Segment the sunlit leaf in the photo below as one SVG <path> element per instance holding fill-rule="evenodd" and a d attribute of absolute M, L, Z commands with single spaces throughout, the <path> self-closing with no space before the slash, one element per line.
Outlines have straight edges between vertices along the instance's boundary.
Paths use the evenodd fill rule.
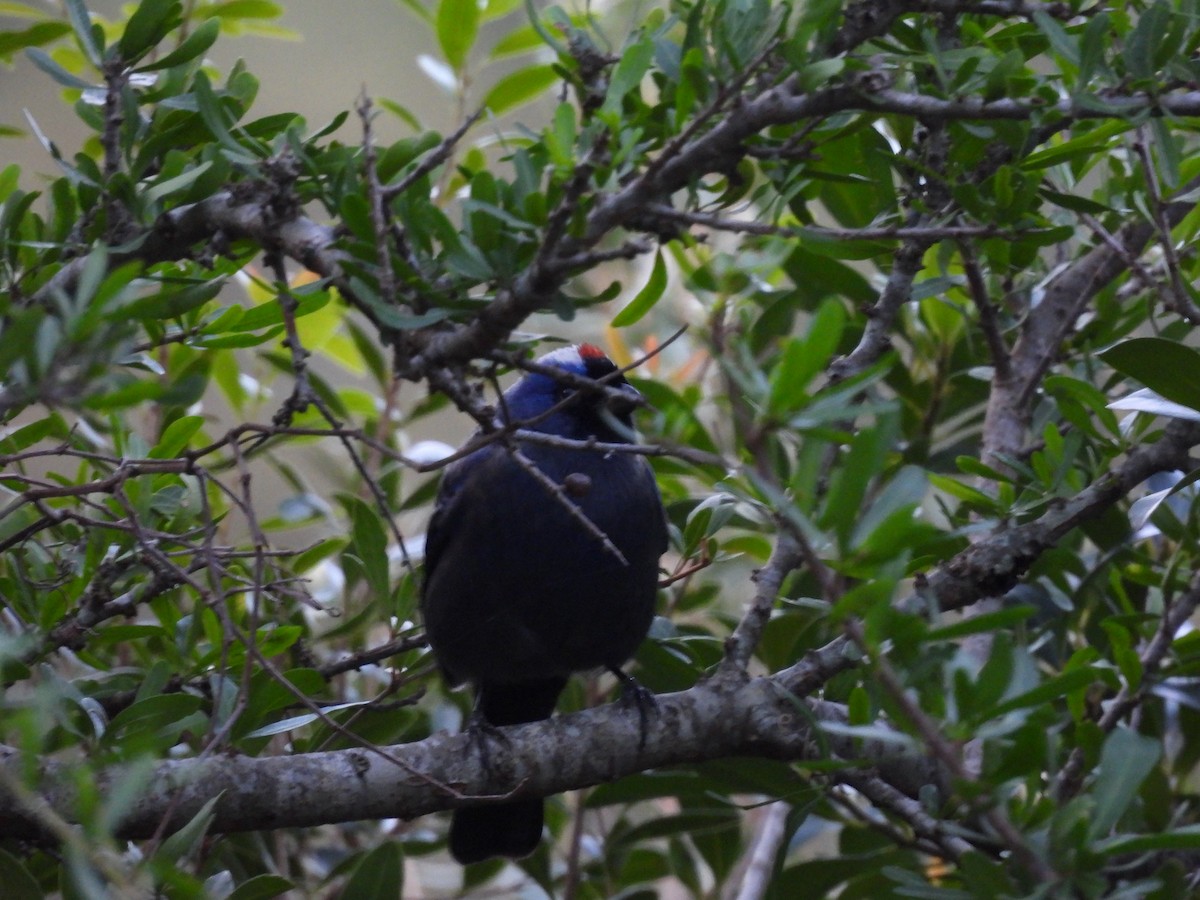
<path fill-rule="evenodd" d="M 1126 340 L 1100 353 L 1100 357 L 1115 369 L 1140 382 L 1163 398 L 1194 411 L 1200 411 L 1200 382 L 1188 377 L 1180 377 L 1181 373 L 1200 371 L 1200 353 L 1180 343 L 1161 338 L 1145 337 Z"/>

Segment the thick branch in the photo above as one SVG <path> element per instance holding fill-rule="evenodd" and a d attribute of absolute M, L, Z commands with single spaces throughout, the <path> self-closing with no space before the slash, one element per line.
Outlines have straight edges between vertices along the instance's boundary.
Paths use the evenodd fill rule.
<path fill-rule="evenodd" d="M 650 768 L 744 755 L 790 760 L 821 758 L 812 721 L 846 721 L 843 707 L 812 700 L 806 713 L 797 708 L 797 698 L 769 677 L 741 682 L 716 678 L 682 693 L 658 696 L 657 712 L 643 725 L 639 711 L 628 705 L 613 704 L 533 724 L 504 728 L 504 741 L 492 741 L 489 767 L 480 762 L 477 735 L 440 733 L 419 742 L 387 748 L 387 755 L 404 763 L 396 766 L 382 754 L 356 749 L 275 757 L 215 757 L 160 762 L 143 780 L 145 791 L 131 803 L 115 831 L 120 837 L 134 839 L 152 835 L 166 817 L 172 830 L 189 821 L 207 801 L 217 796 L 212 833 L 294 827 L 385 817 L 410 818 L 468 803 L 465 798 L 547 795 L 606 782 Z M 937 778 L 931 765 L 887 742 L 864 742 L 829 733 L 822 740 L 836 755 L 870 760 L 887 771 L 888 781 L 912 795 Z M 43 765 L 42 796 L 66 819 L 72 818 L 70 765 L 54 762 Z M 29 837 L 41 831 L 13 799 L 0 794 L 0 836 Z M 97 787 L 104 796 L 120 782 L 123 770 L 115 767 L 100 774 Z M 0 749 L 0 764 L 17 773 L 25 762 L 12 747 Z M 459 798 L 437 788 L 438 783 L 451 786 Z"/>
<path fill-rule="evenodd" d="M 1069 99 L 1051 105 L 1035 100 L 1004 99 L 988 101 L 973 96 L 947 99 L 877 87 L 871 78 L 810 93 L 799 92 L 799 81 L 795 77 L 745 100 L 707 131 L 695 138 L 663 165 L 649 167 L 642 177 L 630 179 L 622 189 L 597 196 L 580 237 L 560 241 L 557 257 L 565 260 L 587 251 L 618 227 L 633 227 L 649 209 L 709 173 L 732 171 L 744 155 L 746 142 L 767 127 L 850 111 L 889 113 L 916 117 L 927 123 L 955 120 L 1003 120 L 1055 119 L 1062 129 L 1079 119 L 1115 118 L 1157 108 L 1174 115 L 1200 115 L 1200 91 L 1176 92 L 1155 97 L 1139 94 L 1105 98 L 1106 108 L 1076 105 Z M 425 359 L 443 363 L 460 362 L 478 356 L 499 343 L 530 314 L 547 304 L 571 273 L 546 263 L 526 270 L 509 288 L 502 291 L 468 326 L 432 335 L 422 355 Z"/>
<path fill-rule="evenodd" d="M 896 19 L 906 14 L 922 12 L 949 15 L 971 14 L 1008 17 L 1015 16 L 1031 17 L 1038 10 L 1056 18 L 1067 19 L 1075 14 L 1067 2 L 1029 2 L 1025 0 L 860 0 L 847 7 L 843 14 L 844 23 L 831 44 L 831 54 L 843 53 L 867 41 L 888 33 Z"/>
<path fill-rule="evenodd" d="M 818 742 L 810 721 L 845 722 L 843 707 L 811 700 L 803 712 L 795 702 L 855 662 L 854 652 L 841 638 L 769 678 L 715 678 L 686 692 L 659 697 L 658 713 L 646 724 L 643 749 L 638 749 L 643 724 L 637 709 L 614 705 L 508 730 L 502 753 L 492 753 L 492 768 L 482 766 L 469 735 L 439 735 L 380 754 L 357 750 L 267 758 L 215 758 L 161 762 L 145 781 L 148 786 L 119 827 L 121 837 L 152 835 L 165 815 L 174 828 L 189 820 L 206 801 L 220 794 L 213 831 L 261 829 L 394 816 L 409 818 L 464 803 L 464 797 L 550 794 L 600 783 L 650 768 L 741 755 L 793 760 L 816 758 Z M 1172 421 L 1156 443 L 1137 449 L 1111 474 L 1037 520 L 1003 531 L 969 548 L 928 579 L 917 593 L 943 609 L 957 608 L 1013 586 L 1043 549 L 1156 471 L 1188 467 L 1188 449 L 1200 441 L 1200 423 Z M 898 751 L 895 743 L 858 743 L 835 733 L 821 736 L 837 756 L 868 760 L 889 783 L 911 795 L 940 779 L 931 762 Z M 73 804 L 57 763 L 44 767 L 46 800 L 68 818 Z M 13 802 L 0 803 L 0 835 L 35 835 L 34 821 Z M 105 792 L 121 777 L 117 769 L 101 776 L 99 788 Z M 0 761 L 11 767 L 23 764 L 15 750 L 0 752 Z M 451 786 L 459 797 L 438 789 L 437 783 Z"/>
<path fill-rule="evenodd" d="M 904 603 L 910 610 L 922 603 L 930 603 L 937 610 L 959 609 L 986 597 L 1000 596 L 1015 585 L 1041 553 L 1082 523 L 1098 516 L 1153 473 L 1191 467 L 1188 450 L 1200 442 L 1200 423 L 1172 419 L 1157 442 L 1138 447 L 1118 466 L 1072 498 L 1055 505 L 1035 520 L 1000 531 L 961 552 L 918 587 L 917 593 Z"/>
<path fill-rule="evenodd" d="M 1137 258 L 1156 231 L 1155 223 L 1134 219 L 1114 234 L 1114 242 L 1101 243 L 1049 281 L 1039 303 L 1031 309 L 1022 326 L 1021 335 L 1012 349 L 1010 370 L 1004 378 L 999 373 L 989 397 L 984 427 L 984 462 L 994 466 L 1005 466 L 1004 457 L 1016 457 L 1024 443 L 1030 415 L 1042 377 L 1058 356 L 1060 347 L 1074 327 L 1076 321 L 1097 293 L 1129 268 L 1130 261 Z M 1195 206 L 1190 202 L 1173 202 L 1161 209 L 1162 226 L 1167 229 L 1179 223 Z M 1198 185 L 1195 181 L 1185 187 L 1185 193 Z"/>
<path fill-rule="evenodd" d="M 892 270 L 878 300 L 868 311 L 868 321 L 858 344 L 851 353 L 832 362 L 827 370 L 831 383 L 841 382 L 868 369 L 891 347 L 890 334 L 897 314 L 910 297 L 914 280 L 921 268 L 924 254 L 932 242 L 926 239 L 911 239 L 905 241 L 895 254 Z"/>
<path fill-rule="evenodd" d="M 731 171 L 744 154 L 746 141 L 771 126 L 852 111 L 908 115 L 932 124 L 940 121 L 1050 118 L 1063 128 L 1078 119 L 1129 116 L 1154 109 L 1176 116 L 1200 115 L 1200 91 L 1180 91 L 1155 97 L 1144 94 L 1105 97 L 1104 105 L 1077 106 L 1069 99 L 1050 104 L 1021 99 L 984 100 L 974 97 L 944 99 L 880 86 L 886 79 L 864 77 L 858 82 L 809 93 L 801 92 L 795 77 L 745 99 L 707 131 L 696 136 L 661 165 L 653 165 L 618 191 L 597 195 L 580 235 L 555 241 L 553 251 L 525 270 L 510 287 L 503 289 L 473 321 L 461 328 L 425 334 L 426 344 L 412 368 L 467 361 L 496 346 L 531 313 L 547 305 L 576 268 L 572 261 L 588 259 L 587 253 L 616 228 L 635 228 L 648 209 L 708 173 Z M 219 235 L 232 239 L 247 239 L 292 258 L 322 276 L 341 282 L 340 254 L 333 247 L 333 230 L 290 210 L 282 214 L 270 184 L 246 183 L 192 205 L 168 211 L 136 248 L 113 255 L 114 264 L 138 258 L 148 264 L 187 257 L 196 245 Z M 55 290 L 70 290 L 83 268 L 83 259 L 68 263 L 38 294 L 45 297 Z M 338 284 L 349 301 L 354 302 L 353 292 Z M 364 304 L 356 304 L 374 321 L 372 310 Z M 384 335 L 390 331 L 375 322 Z"/>
<path fill-rule="evenodd" d="M 113 266 L 132 260 L 140 260 L 149 265 L 165 261 L 187 258 L 195 246 L 220 234 L 229 240 L 247 239 L 262 247 L 273 247 L 320 275 L 332 278 L 340 277 L 340 254 L 335 250 L 333 229 L 299 215 L 283 220 L 271 209 L 271 197 L 267 192 L 239 186 L 236 190 L 223 191 L 197 203 L 175 208 L 163 214 L 143 241 L 132 249 L 112 254 L 110 260 Z M 38 293 L 39 298 L 57 290 L 70 291 L 83 269 L 86 258 L 80 258 L 63 267 Z"/>

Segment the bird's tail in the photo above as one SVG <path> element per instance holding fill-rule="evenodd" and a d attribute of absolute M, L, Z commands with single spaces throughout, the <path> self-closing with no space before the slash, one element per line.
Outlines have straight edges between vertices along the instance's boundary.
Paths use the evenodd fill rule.
<path fill-rule="evenodd" d="M 509 684 L 500 684 L 489 682 L 480 683 L 478 691 L 477 710 L 489 725 L 501 726 L 527 723 L 549 718 L 553 712 L 559 695 L 567 683 L 565 678 L 552 678 L 537 681 Z"/>
<path fill-rule="evenodd" d="M 458 809 L 453 814 L 449 835 L 449 847 L 454 858 L 463 865 L 498 856 L 520 858 L 530 855 L 541 841 L 544 799 L 537 797 L 520 799 L 499 804 Z M 498 726 L 527 723 L 547 718 L 552 714 L 559 694 L 565 685 L 566 679 L 548 679 L 542 681 L 505 685 L 486 683 L 479 686 L 477 712 L 489 725 Z"/>

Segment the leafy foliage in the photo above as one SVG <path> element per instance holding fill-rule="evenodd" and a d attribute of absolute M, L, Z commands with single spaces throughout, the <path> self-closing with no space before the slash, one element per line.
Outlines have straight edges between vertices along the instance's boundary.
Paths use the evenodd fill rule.
<path fill-rule="evenodd" d="M 663 694 L 762 677 L 789 708 L 776 727 L 794 750 L 715 758 L 681 741 L 671 762 L 560 798 L 548 807 L 549 838 L 530 860 L 466 869 L 464 892 L 536 884 L 553 896 L 639 896 L 666 882 L 701 897 L 741 884 L 756 896 L 1180 896 L 1197 885 L 1200 643 L 1189 627 L 1200 598 L 1191 448 L 1200 442 L 1196 325 L 1200 17 L 1192 0 L 1123 3 L 860 3 L 681 0 L 653 5 L 537 9 L 511 0 L 403 2 L 396 27 L 427 27 L 437 52 L 421 64 L 463 111 L 481 103 L 494 124 L 437 135 L 395 100 L 363 100 L 355 144 L 339 136 L 352 111 L 315 128 L 298 112 L 255 118 L 252 63 L 219 72 L 204 55 L 225 34 L 281 34 L 275 2 L 140 0 L 111 22 L 68 0 L 57 14 L 29 2 L 0 3 L 0 61 L 25 53 L 94 134 L 73 152 L 44 140 L 50 174 L 0 170 L 0 667 L 3 671 L 0 871 L 13 895 L 272 897 L 292 889 L 394 898 L 414 878 L 438 891 L 443 818 L 227 834 L 220 791 L 178 822 L 166 806 L 139 832 L 166 760 L 266 759 L 414 744 L 465 719 L 466 699 L 441 687 L 415 621 L 422 529 L 446 452 L 432 440 L 448 407 L 487 426 L 486 391 L 547 335 L 603 341 L 651 403 L 640 420 L 672 521 L 660 617 L 635 661 L 639 679 Z M 574 682 L 563 709 L 597 707 L 610 685 L 593 677 Z M 380 109 L 399 116 L 412 132 L 389 144 L 374 135 Z M 312 813 L 267 797 L 281 824 L 313 823 Z M 916 787 L 903 778 L 917 758 L 937 772 Z"/>

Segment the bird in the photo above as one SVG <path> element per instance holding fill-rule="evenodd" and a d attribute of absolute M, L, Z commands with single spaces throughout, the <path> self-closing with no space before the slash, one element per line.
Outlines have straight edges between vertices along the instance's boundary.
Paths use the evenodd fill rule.
<path fill-rule="evenodd" d="M 425 568 L 420 604 L 428 641 L 448 686 L 471 683 L 476 694 L 471 723 L 477 732 L 550 718 L 571 673 L 604 668 L 618 675 L 626 692 L 632 687 L 645 723 L 643 688 L 620 669 L 646 636 L 654 614 L 660 558 L 669 545 L 666 517 L 652 469 L 643 455 L 522 440 L 495 440 L 450 464 L 444 473 L 426 535 Z M 499 398 L 494 426 L 517 426 L 549 437 L 617 444 L 632 442 L 631 414 L 645 401 L 600 348 L 584 343 L 559 348 L 545 355 Z M 449 852 L 462 865 L 494 857 L 520 858 L 532 854 L 542 840 L 544 800 L 537 797 L 455 809 L 449 832 Z"/>

